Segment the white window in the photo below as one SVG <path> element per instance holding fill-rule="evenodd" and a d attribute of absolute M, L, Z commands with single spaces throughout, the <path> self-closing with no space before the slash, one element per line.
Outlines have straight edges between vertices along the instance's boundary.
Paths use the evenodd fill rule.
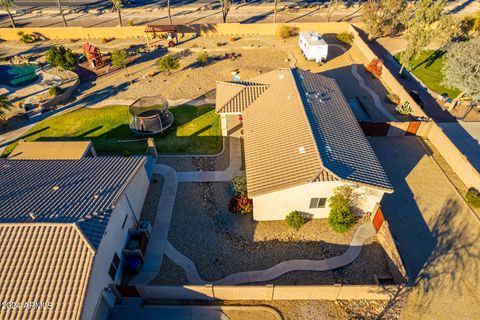
<path fill-rule="evenodd" d="M 328 198 L 311 198 L 310 203 L 309 209 L 320 208 L 325 208 L 326 203 L 327 199 Z"/>

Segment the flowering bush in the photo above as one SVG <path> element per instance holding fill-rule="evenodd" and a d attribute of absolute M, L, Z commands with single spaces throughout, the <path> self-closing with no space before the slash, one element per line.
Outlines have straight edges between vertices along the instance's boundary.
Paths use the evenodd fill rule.
<path fill-rule="evenodd" d="M 237 194 L 235 197 L 230 200 L 229 206 L 229 210 L 233 213 L 244 215 L 249 214 L 251 214 L 253 210 L 253 204 L 252 199 L 248 198 L 245 194 Z"/>
<path fill-rule="evenodd" d="M 382 72 L 382 64 L 380 60 L 375 58 L 366 66 L 366 70 L 371 73 L 374 77 L 378 79 L 381 76 Z"/>

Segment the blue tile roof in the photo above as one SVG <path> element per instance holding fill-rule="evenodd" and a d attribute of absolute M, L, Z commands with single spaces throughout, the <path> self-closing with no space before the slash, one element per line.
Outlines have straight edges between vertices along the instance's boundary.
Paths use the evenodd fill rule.
<path fill-rule="evenodd" d="M 335 80 L 321 75 L 298 69 L 292 69 L 312 131 L 319 151 L 323 166 L 342 179 L 373 186 L 388 190 L 393 190 L 389 180 L 373 150 L 358 123 Z"/>
<path fill-rule="evenodd" d="M 12 160 L 0 159 L 0 223 L 23 223 L 27 222 L 60 223 L 77 223 L 91 243 L 97 248 L 107 225 L 111 212 L 126 186 L 145 162 L 145 157 L 95 157 L 76 160 Z"/>

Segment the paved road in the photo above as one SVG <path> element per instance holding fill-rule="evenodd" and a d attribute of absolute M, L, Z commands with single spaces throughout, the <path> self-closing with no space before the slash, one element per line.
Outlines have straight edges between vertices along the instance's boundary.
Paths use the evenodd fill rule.
<path fill-rule="evenodd" d="M 385 138 L 385 137 L 369 139 L 393 185 L 395 192 L 385 196 L 381 203 L 384 215 L 390 226 L 411 281 L 415 285 L 407 300 L 404 319 L 413 320 L 480 319 L 480 248 L 480 224 L 461 197 L 456 192 L 442 172 L 428 155 L 416 137 Z"/>

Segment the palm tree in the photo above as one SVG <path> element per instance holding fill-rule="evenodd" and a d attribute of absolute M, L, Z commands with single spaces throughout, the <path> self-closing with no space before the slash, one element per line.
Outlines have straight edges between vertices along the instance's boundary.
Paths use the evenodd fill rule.
<path fill-rule="evenodd" d="M 6 111 L 9 110 L 12 105 L 12 103 L 8 100 L 7 96 L 1 95 L 0 98 L 0 120 L 4 120 L 6 117 Z"/>
<path fill-rule="evenodd" d="M 118 15 L 120 26 L 123 26 L 122 22 L 121 11 L 122 6 L 123 8 L 122 0 L 111 0 L 112 4 L 116 10 L 118 14 Z"/>
<path fill-rule="evenodd" d="M 274 3 L 274 12 L 273 23 L 276 23 L 277 9 L 278 0 L 275 0 Z"/>
<path fill-rule="evenodd" d="M 172 25 L 171 10 L 170 4 L 170 0 L 167 0 L 167 5 L 168 17 L 170 25 Z"/>
<path fill-rule="evenodd" d="M 68 25 L 64 14 L 63 13 L 62 5 L 61 4 L 61 0 L 57 0 L 58 7 L 59 11 L 62 16 L 65 26 L 66 27 L 68 27 Z"/>
<path fill-rule="evenodd" d="M 0 4 L 4 9 L 7 13 L 9 17 L 13 28 L 16 28 L 16 25 L 13 17 L 10 11 L 10 9 L 14 7 L 15 5 L 14 0 L 0 0 Z"/>

